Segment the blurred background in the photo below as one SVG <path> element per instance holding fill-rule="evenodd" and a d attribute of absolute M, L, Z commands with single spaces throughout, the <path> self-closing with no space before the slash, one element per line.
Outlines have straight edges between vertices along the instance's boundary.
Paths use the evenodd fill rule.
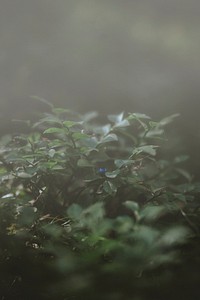
<path fill-rule="evenodd" d="M 100 0 L 0 0 L 0 135 L 15 130 L 17 125 L 12 123 L 10 119 L 31 119 L 37 111 L 45 110 L 45 106 L 29 97 L 33 95 L 44 98 L 58 106 L 64 107 L 84 112 L 94 110 L 99 111 L 102 115 L 121 111 L 146 113 L 157 120 L 162 117 L 178 112 L 182 115 L 175 123 L 171 131 L 175 132 L 183 150 L 191 155 L 192 159 L 190 165 L 192 172 L 199 177 L 200 127 L 199 115 L 200 109 L 200 35 L 199 31 L 200 21 L 199 15 L 200 7 L 200 1 L 196 0 Z"/>

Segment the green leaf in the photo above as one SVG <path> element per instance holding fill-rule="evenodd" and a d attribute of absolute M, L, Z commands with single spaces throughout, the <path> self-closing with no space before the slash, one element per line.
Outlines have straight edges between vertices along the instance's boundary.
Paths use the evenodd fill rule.
<path fill-rule="evenodd" d="M 69 109 L 57 108 L 53 108 L 52 111 L 54 113 L 60 114 L 64 113 L 68 113 L 71 111 Z"/>
<path fill-rule="evenodd" d="M 98 144 L 98 141 L 96 137 L 88 137 L 90 138 L 86 138 L 79 141 L 80 144 L 89 148 L 94 149 L 95 149 Z"/>
<path fill-rule="evenodd" d="M 53 158 L 56 152 L 55 149 L 50 149 L 48 153 L 49 157 Z"/>
<path fill-rule="evenodd" d="M 146 246 L 145 247 L 145 249 L 141 249 L 143 248 L 139 247 L 140 252 L 142 250 L 145 255 L 145 251 L 147 255 L 146 249 L 151 249 L 153 245 L 154 249 L 155 249 L 156 243 L 159 237 L 160 232 L 157 230 L 149 226 L 142 225 L 138 228 L 139 229 L 135 231 L 134 235 L 134 239 L 142 245 Z"/>
<path fill-rule="evenodd" d="M 79 219 L 81 214 L 83 210 L 81 206 L 77 204 L 73 203 L 75 204 L 70 205 L 70 206 L 67 210 L 67 215 L 71 218 L 77 220 Z"/>
<path fill-rule="evenodd" d="M 124 113 L 123 111 L 122 113 L 115 115 L 108 115 L 108 119 L 112 122 L 114 122 L 116 124 L 120 123 L 123 119 Z"/>
<path fill-rule="evenodd" d="M 57 165 L 54 165 L 51 169 L 56 171 L 57 170 L 64 170 L 65 168 L 63 166 L 59 165 L 55 164 Z"/>
<path fill-rule="evenodd" d="M 18 154 L 14 153 L 16 154 L 12 153 L 7 157 L 6 161 L 8 162 L 12 162 L 16 163 L 18 162 L 21 163 L 19 162 L 23 163 L 25 160 L 25 159 L 18 156 L 16 155 Z"/>
<path fill-rule="evenodd" d="M 79 140 L 86 139 L 90 138 L 90 136 L 84 133 L 80 132 L 74 132 L 73 135 L 73 139 L 78 141 Z"/>
<path fill-rule="evenodd" d="M 33 177 L 33 174 L 31 174 L 24 172 L 19 172 L 15 175 L 18 175 L 16 176 L 20 178 L 27 179 Z"/>
<path fill-rule="evenodd" d="M 149 130 L 146 134 L 145 137 L 148 138 L 155 138 L 163 140 L 165 140 L 164 138 L 160 137 L 164 132 L 164 129 L 151 129 L 153 130 Z"/>
<path fill-rule="evenodd" d="M 152 119 L 150 117 L 145 114 L 137 113 L 133 113 L 129 115 L 127 119 L 129 120 L 136 119 Z"/>
<path fill-rule="evenodd" d="M 110 181 L 106 181 L 108 180 L 104 181 L 103 185 L 103 189 L 106 193 L 111 194 L 111 195 L 116 193 L 117 191 L 117 187 Z"/>
<path fill-rule="evenodd" d="M 109 161 L 109 156 L 105 153 L 104 149 L 99 149 L 101 150 L 94 149 L 94 150 L 90 152 L 90 160 L 97 162 L 101 162 L 99 163 L 106 162 L 108 159 Z"/>
<path fill-rule="evenodd" d="M 53 161 L 46 161 L 48 162 L 43 162 L 39 164 L 39 169 L 42 170 L 46 169 L 50 169 L 54 168 L 57 164 L 57 162 Z"/>
<path fill-rule="evenodd" d="M 44 123 L 49 123 L 58 124 L 62 125 L 61 120 L 55 116 L 50 114 L 47 114 L 47 116 L 41 119 L 37 122 L 33 124 L 32 128 L 35 128 Z"/>
<path fill-rule="evenodd" d="M 103 136 L 104 135 L 106 135 L 110 132 L 111 128 L 111 125 L 109 124 L 107 124 L 101 127 L 102 131 Z"/>
<path fill-rule="evenodd" d="M 139 211 L 139 206 L 137 202 L 133 201 L 130 201 L 128 200 L 123 203 L 128 209 L 129 209 L 134 212 L 137 211 Z"/>
<path fill-rule="evenodd" d="M 111 172 L 105 172 L 105 176 L 109 178 L 115 178 L 119 175 L 120 171 L 121 170 L 115 170 Z"/>
<path fill-rule="evenodd" d="M 123 216 L 118 216 L 115 221 L 115 227 L 117 228 L 117 232 L 122 235 L 124 236 L 131 231 L 132 231 L 132 230 L 134 226 L 133 219 L 128 216 L 122 215 Z"/>
<path fill-rule="evenodd" d="M 110 131 L 111 129 L 111 125 L 109 124 L 105 124 L 107 125 L 95 127 L 93 130 L 95 134 L 102 135 L 107 135 Z"/>
<path fill-rule="evenodd" d="M 161 236 L 160 243 L 163 245 L 170 245 L 170 246 L 179 244 L 185 242 L 187 237 L 188 237 L 189 232 L 188 228 L 177 226 L 177 227 L 167 230 L 165 234 Z"/>
<path fill-rule="evenodd" d="M 115 128 L 122 127 L 126 127 L 130 125 L 129 121 L 126 119 L 123 120 L 119 122 L 114 126 Z"/>
<path fill-rule="evenodd" d="M 25 226 L 29 226 L 33 224 L 36 218 L 36 213 L 37 209 L 34 207 L 29 207 L 23 206 L 25 207 L 19 207 L 19 212 L 18 223 L 19 221 L 20 225 Z"/>
<path fill-rule="evenodd" d="M 87 223 L 90 223 L 90 226 L 93 225 L 104 217 L 105 212 L 104 208 L 104 204 L 102 202 L 98 202 L 91 205 L 82 211 L 82 216 L 85 217 Z"/>
<path fill-rule="evenodd" d="M 47 129 L 42 133 L 45 134 L 60 133 L 64 133 L 63 129 L 62 128 L 52 127 Z"/>
<path fill-rule="evenodd" d="M 81 167 L 93 167 L 93 164 L 89 161 L 86 159 L 79 159 L 77 163 L 78 166 Z"/>
<path fill-rule="evenodd" d="M 14 194 L 13 193 L 9 193 L 7 194 L 2 196 L 1 199 L 6 199 L 15 198 Z"/>
<path fill-rule="evenodd" d="M 116 159 L 114 162 L 117 168 L 122 168 L 120 167 L 125 166 L 133 164 L 135 161 L 133 160 L 128 160 Z"/>
<path fill-rule="evenodd" d="M 80 125 L 80 122 L 68 121 L 64 121 L 63 124 L 65 127 L 70 128 L 76 125 Z"/>
<path fill-rule="evenodd" d="M 166 210 L 164 206 L 156 206 L 148 205 L 150 206 L 146 206 L 141 212 L 141 217 L 142 217 L 147 221 L 152 221 L 156 220 L 162 216 L 163 216 L 163 215 L 166 211 Z"/>
<path fill-rule="evenodd" d="M 118 141 L 118 138 L 116 134 L 109 134 L 104 137 L 103 138 L 100 142 L 101 143 L 105 143 L 109 142 Z"/>
<path fill-rule="evenodd" d="M 181 163 L 186 161 L 190 158 L 189 157 L 188 155 L 180 155 L 176 157 L 175 156 L 174 162 L 177 163 Z"/>
<path fill-rule="evenodd" d="M 153 129 L 159 126 L 159 122 L 151 121 L 149 121 L 149 124 L 152 129 Z"/>
<path fill-rule="evenodd" d="M 179 117 L 180 115 L 181 114 L 178 113 L 174 114 L 162 119 L 159 123 L 159 125 L 163 126 L 167 125 L 172 122 L 175 118 Z"/>
<path fill-rule="evenodd" d="M 152 145 L 143 145 L 145 146 L 141 146 L 134 149 L 132 153 L 133 155 L 136 154 L 136 155 L 141 153 L 143 152 L 153 156 L 157 155 L 156 154 L 156 148 L 158 148 L 158 146 Z"/>

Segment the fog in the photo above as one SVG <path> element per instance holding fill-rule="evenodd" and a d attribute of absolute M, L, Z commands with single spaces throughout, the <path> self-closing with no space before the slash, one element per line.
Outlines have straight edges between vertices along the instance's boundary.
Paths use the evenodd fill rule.
<path fill-rule="evenodd" d="M 96 110 L 103 114 L 124 111 L 137 111 L 148 114 L 154 118 L 159 118 L 173 113 L 180 112 L 179 131 L 184 133 L 185 140 L 191 141 L 193 149 L 198 148 L 194 154 L 198 158 L 200 131 L 199 115 L 200 101 L 200 89 L 199 85 L 200 71 L 200 36 L 199 32 L 200 20 L 199 16 L 200 2 L 196 0 L 134 0 L 64 0 L 1 0 L 0 19 L 0 35 L 1 39 L 0 56 L 0 103 L 1 133 L 6 132 L 11 126 L 11 118 L 30 118 L 34 111 L 45 109 L 37 101 L 33 101 L 31 95 L 42 97 L 52 102 L 57 106 L 62 106 L 84 112 L 90 110 Z"/>

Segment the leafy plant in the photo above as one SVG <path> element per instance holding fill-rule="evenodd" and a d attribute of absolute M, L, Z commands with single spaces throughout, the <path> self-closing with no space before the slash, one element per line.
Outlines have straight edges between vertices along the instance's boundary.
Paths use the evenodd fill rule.
<path fill-rule="evenodd" d="M 165 286 L 170 280 L 165 274 L 164 269 L 180 262 L 180 246 L 193 236 L 198 234 L 198 218 L 199 206 L 195 198 L 200 190 L 200 184 L 192 182 L 192 177 L 181 165 L 189 157 L 181 155 L 169 161 L 162 158 L 162 149 L 167 141 L 163 129 L 177 114 L 154 123 L 146 114 L 133 113 L 108 116 L 108 124 L 99 126 L 94 112 L 83 115 L 64 109 L 51 106 L 51 113 L 46 113 L 37 123 L 33 124 L 28 135 L 6 136 L 2 138 L 0 158 L 1 201 L 0 208 L 1 219 L 0 224 L 1 246 L 0 255 L 2 295 L 3 299 L 30 298 L 30 281 L 34 286 L 33 299 L 83 299 L 110 299 L 148 299 L 147 295 L 154 285 L 153 277 Z M 155 274 L 159 269 L 163 275 L 160 279 Z"/>

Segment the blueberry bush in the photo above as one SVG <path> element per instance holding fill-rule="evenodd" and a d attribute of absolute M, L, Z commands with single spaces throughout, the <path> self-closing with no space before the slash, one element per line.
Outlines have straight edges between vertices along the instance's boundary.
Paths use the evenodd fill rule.
<path fill-rule="evenodd" d="M 128 299 L 138 300 L 178 298 L 191 300 L 191 293 L 198 281 L 198 268 L 192 269 L 191 265 L 199 266 L 198 250 L 199 228 L 199 205 L 198 200 L 200 186 L 184 168 L 188 155 L 181 155 L 168 159 L 163 158 L 163 150 L 168 142 L 165 129 L 177 115 L 169 116 L 156 123 L 148 115 L 137 113 L 121 113 L 117 115 L 108 115 L 108 123 L 104 125 L 98 122 L 96 112 L 90 112 L 84 115 L 65 109 L 57 108 L 49 104 L 51 111 L 42 115 L 38 122 L 30 125 L 28 134 L 8 135 L 2 137 L 0 155 L 0 284 L 0 299 L 48 299 L 52 300 L 79 299 L 115 300 Z M 185 289 L 180 286 L 185 283 Z"/>

